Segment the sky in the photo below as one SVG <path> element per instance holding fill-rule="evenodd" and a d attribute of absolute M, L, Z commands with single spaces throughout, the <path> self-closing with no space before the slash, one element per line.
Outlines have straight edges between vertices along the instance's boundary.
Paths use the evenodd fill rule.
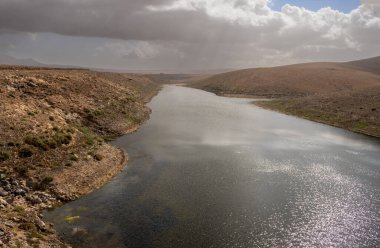
<path fill-rule="evenodd" d="M 296 6 L 303 7 L 309 10 L 316 11 L 317 11 L 322 8 L 326 7 L 330 7 L 333 9 L 335 9 L 345 13 L 348 13 L 355 9 L 361 4 L 359 0 L 273 0 L 270 6 L 275 10 L 280 11 L 282 7 L 286 4 L 290 4 Z"/>
<path fill-rule="evenodd" d="M 199 70 L 232 69 L 273 66 L 296 63 L 320 61 L 347 61 L 380 55 L 380 0 L 213 0 L 0 0 L 0 56 L 5 54 L 18 58 L 31 58 L 44 63 L 126 70 L 142 70 L 180 72 L 187 72 Z"/>

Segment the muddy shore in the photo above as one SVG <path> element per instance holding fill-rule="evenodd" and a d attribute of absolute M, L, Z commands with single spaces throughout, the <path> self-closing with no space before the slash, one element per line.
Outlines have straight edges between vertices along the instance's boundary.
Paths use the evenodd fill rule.
<path fill-rule="evenodd" d="M 59 240 L 52 225 L 43 221 L 42 210 L 54 207 L 76 199 L 102 186 L 126 166 L 128 159 L 126 152 L 108 144 L 107 141 L 115 137 L 135 131 L 149 118 L 150 110 L 144 105 L 158 92 L 160 87 L 145 76 L 134 74 L 103 73 L 84 70 L 72 70 L 0 66 L 0 111 L 2 115 L 0 124 L 0 247 L 70 247 Z"/>

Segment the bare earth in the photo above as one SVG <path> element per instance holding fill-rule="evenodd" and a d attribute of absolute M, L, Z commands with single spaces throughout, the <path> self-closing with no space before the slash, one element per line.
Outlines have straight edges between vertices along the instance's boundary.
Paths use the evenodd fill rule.
<path fill-rule="evenodd" d="M 274 110 L 347 129 L 369 135 L 380 137 L 380 56 L 375 58 L 345 63 L 314 63 L 293 65 L 269 68 L 263 68 L 249 69 L 220 74 L 205 79 L 188 81 L 188 86 L 213 92 L 219 95 L 275 99 L 271 101 L 258 102 L 257 105 Z"/>
<path fill-rule="evenodd" d="M 67 70 L 1 66 L 0 74 L 0 133 L 0 247 L 67 247 L 56 237 L 53 227 L 41 220 L 41 210 L 56 206 L 66 201 L 73 200 L 98 188 L 123 169 L 128 160 L 125 152 L 104 142 L 109 138 L 135 131 L 149 116 L 150 110 L 144 105 L 159 91 L 159 86 L 144 76 L 133 74 L 102 73 L 85 70 Z"/>

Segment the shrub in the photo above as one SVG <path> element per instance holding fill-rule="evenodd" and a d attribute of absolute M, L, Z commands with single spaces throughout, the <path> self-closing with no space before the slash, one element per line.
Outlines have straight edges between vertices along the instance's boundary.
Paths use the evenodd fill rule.
<path fill-rule="evenodd" d="M 47 150 L 48 150 L 50 146 L 49 145 L 49 141 L 44 137 L 27 136 L 24 140 L 25 143 L 41 149 L 46 151 Z"/>
<path fill-rule="evenodd" d="M 78 161 L 79 160 L 78 156 L 74 154 L 75 155 L 71 155 L 69 158 L 70 161 Z"/>
<path fill-rule="evenodd" d="M 45 176 L 40 182 L 38 186 L 38 189 L 42 190 L 46 190 L 47 189 L 49 184 L 54 181 L 53 177 L 49 176 Z"/>
<path fill-rule="evenodd" d="M 42 183 L 48 184 L 52 182 L 53 182 L 54 178 L 53 180 L 53 177 L 49 176 L 45 176 L 42 180 Z"/>
<path fill-rule="evenodd" d="M 21 223 L 18 227 L 23 230 L 28 231 L 36 231 L 36 226 L 32 223 Z"/>
<path fill-rule="evenodd" d="M 42 150 L 47 151 L 49 148 L 54 149 L 64 144 L 66 145 L 70 143 L 72 139 L 72 138 L 71 134 L 66 134 L 62 132 L 57 132 L 59 133 L 54 134 L 54 136 L 50 138 L 46 137 L 28 136 L 24 139 L 24 142 L 29 145 L 33 146 Z"/>
<path fill-rule="evenodd" d="M 21 166 L 19 166 L 15 168 L 15 171 L 22 177 L 26 176 L 28 172 L 28 170 L 27 166 L 23 165 Z"/>
<path fill-rule="evenodd" d="M 33 150 L 27 147 L 22 148 L 19 152 L 19 154 L 18 152 L 20 158 L 27 158 L 32 156 L 33 154 Z"/>
<path fill-rule="evenodd" d="M 12 141 L 11 141 L 7 143 L 7 147 L 8 146 L 12 147 L 17 145 Z"/>
<path fill-rule="evenodd" d="M 59 132 L 61 133 L 57 133 L 53 136 L 53 140 L 59 145 L 65 144 L 66 145 L 70 143 L 72 139 L 72 138 L 71 134 L 67 134 L 63 133 Z"/>
<path fill-rule="evenodd" d="M 103 155 L 99 154 L 95 154 L 94 157 L 97 161 L 99 161 L 103 160 L 104 156 L 103 158 Z"/>
<path fill-rule="evenodd" d="M 9 153 L 0 151 L 0 162 L 2 162 L 8 160 L 10 157 Z"/>

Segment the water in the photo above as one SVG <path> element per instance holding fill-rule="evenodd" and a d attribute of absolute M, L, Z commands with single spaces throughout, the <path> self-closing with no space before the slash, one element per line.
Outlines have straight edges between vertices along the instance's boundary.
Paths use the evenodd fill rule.
<path fill-rule="evenodd" d="M 253 105 L 250 100 L 219 97 L 203 91 L 175 86 L 166 86 L 150 104 L 153 112 L 149 121 L 140 131 L 116 140 L 114 144 L 128 151 L 130 158 L 129 166 L 111 182 L 99 190 L 78 200 L 45 214 L 47 219 L 53 222 L 63 239 L 76 247 L 238 247 L 380 247 L 380 141 L 343 130 L 261 109 Z M 70 223 L 64 220 L 65 216 L 77 216 L 81 217 Z"/>

